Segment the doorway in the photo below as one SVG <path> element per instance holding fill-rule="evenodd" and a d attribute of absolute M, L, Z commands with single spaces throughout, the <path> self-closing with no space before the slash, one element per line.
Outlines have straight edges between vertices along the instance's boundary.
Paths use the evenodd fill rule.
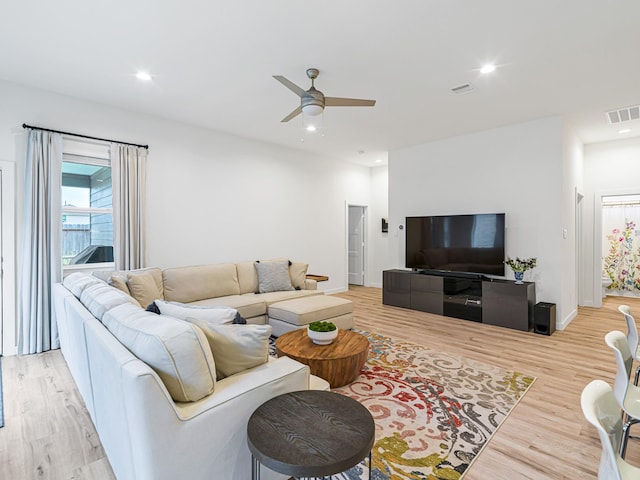
<path fill-rule="evenodd" d="M 365 270 L 366 258 L 365 254 L 366 248 L 366 206 L 358 205 L 348 205 L 348 283 L 351 285 L 365 285 Z"/>
<path fill-rule="evenodd" d="M 584 270 L 583 264 L 584 258 L 584 244 L 583 246 L 584 238 L 583 222 L 584 212 L 584 196 L 576 187 L 575 194 L 575 274 L 576 302 L 578 306 L 585 306 Z"/>
<path fill-rule="evenodd" d="M 630 193 L 628 194 L 602 196 L 601 200 L 602 276 L 602 296 L 611 295 L 640 298 L 640 231 L 637 227 L 640 223 L 640 193 Z"/>

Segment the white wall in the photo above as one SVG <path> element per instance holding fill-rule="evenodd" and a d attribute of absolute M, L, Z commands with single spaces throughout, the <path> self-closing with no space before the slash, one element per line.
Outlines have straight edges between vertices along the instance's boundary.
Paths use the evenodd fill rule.
<path fill-rule="evenodd" d="M 579 233 L 576 229 L 576 223 L 577 194 L 583 195 L 583 144 L 569 127 L 564 129 L 562 180 L 562 272 L 563 278 L 561 294 L 561 303 L 563 308 L 562 317 L 564 324 L 560 327 L 565 328 L 567 323 L 577 315 L 578 295 L 578 259 L 579 243 L 583 244 L 583 238 L 578 237 Z"/>
<path fill-rule="evenodd" d="M 557 303 L 559 328 L 565 328 L 575 307 L 567 305 L 563 293 L 563 282 L 575 281 L 575 277 L 564 273 L 562 233 L 564 223 L 565 183 L 562 178 L 565 154 L 563 147 L 565 133 L 562 118 L 552 117 L 392 151 L 389 155 L 389 257 L 393 267 L 404 268 L 404 231 L 398 228 L 405 223 L 405 216 L 506 212 L 506 256 L 537 257 L 539 265 L 524 278 L 536 282 L 537 301 Z M 514 278 L 509 270 L 507 278 Z"/>
<path fill-rule="evenodd" d="M 203 263 L 228 262 L 286 256 L 294 260 L 309 262 L 309 272 L 329 275 L 330 281 L 319 285 L 325 291 L 347 290 L 345 200 L 356 197 L 370 203 L 370 169 L 291 149 L 245 139 L 167 120 L 100 105 L 0 81 L 0 161 L 16 162 L 16 235 L 19 240 L 22 229 L 21 205 L 26 135 L 21 123 L 130 142 L 150 145 L 146 196 L 148 215 L 146 228 L 148 243 L 147 264 L 162 267 Z"/>
<path fill-rule="evenodd" d="M 635 194 L 640 193 L 640 137 L 630 139 L 586 145 L 584 151 L 584 180 L 585 202 L 584 216 L 585 248 L 583 254 L 583 262 L 585 266 L 585 281 L 586 305 L 601 306 L 601 253 L 602 232 L 600 224 L 601 218 L 601 212 L 599 207 L 600 197 L 604 195 Z"/>
<path fill-rule="evenodd" d="M 388 166 L 382 166 L 371 169 L 371 188 L 370 219 L 370 237 L 369 261 L 370 269 L 368 277 L 368 285 L 382 288 L 382 271 L 391 267 L 388 256 L 389 247 L 388 242 L 389 233 L 383 233 L 381 230 L 381 222 L 382 218 L 388 218 L 389 213 L 388 208 Z"/>

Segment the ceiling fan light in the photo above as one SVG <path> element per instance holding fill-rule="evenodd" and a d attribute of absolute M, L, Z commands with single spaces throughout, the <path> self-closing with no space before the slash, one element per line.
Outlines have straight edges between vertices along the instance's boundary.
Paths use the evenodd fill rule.
<path fill-rule="evenodd" d="M 320 115 L 323 111 L 323 107 L 319 105 L 311 104 L 302 107 L 302 110 L 305 115 L 311 116 L 315 116 Z"/>

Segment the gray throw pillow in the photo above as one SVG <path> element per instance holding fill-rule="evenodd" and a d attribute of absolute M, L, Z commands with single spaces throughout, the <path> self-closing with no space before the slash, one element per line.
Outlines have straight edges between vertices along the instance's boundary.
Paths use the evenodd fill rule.
<path fill-rule="evenodd" d="M 294 289 L 289 275 L 289 263 L 288 259 L 283 261 L 263 262 L 254 262 L 258 277 L 258 293 L 265 293 L 279 291 L 289 291 Z"/>

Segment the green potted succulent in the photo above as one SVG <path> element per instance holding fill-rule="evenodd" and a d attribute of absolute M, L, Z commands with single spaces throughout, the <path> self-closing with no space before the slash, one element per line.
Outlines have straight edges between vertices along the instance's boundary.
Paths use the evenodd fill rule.
<path fill-rule="evenodd" d="M 309 337 L 315 344 L 322 345 L 327 345 L 333 342 L 334 339 L 337 338 L 338 333 L 338 329 L 335 324 L 329 321 L 317 321 L 309 324 L 307 328 L 307 333 Z"/>

